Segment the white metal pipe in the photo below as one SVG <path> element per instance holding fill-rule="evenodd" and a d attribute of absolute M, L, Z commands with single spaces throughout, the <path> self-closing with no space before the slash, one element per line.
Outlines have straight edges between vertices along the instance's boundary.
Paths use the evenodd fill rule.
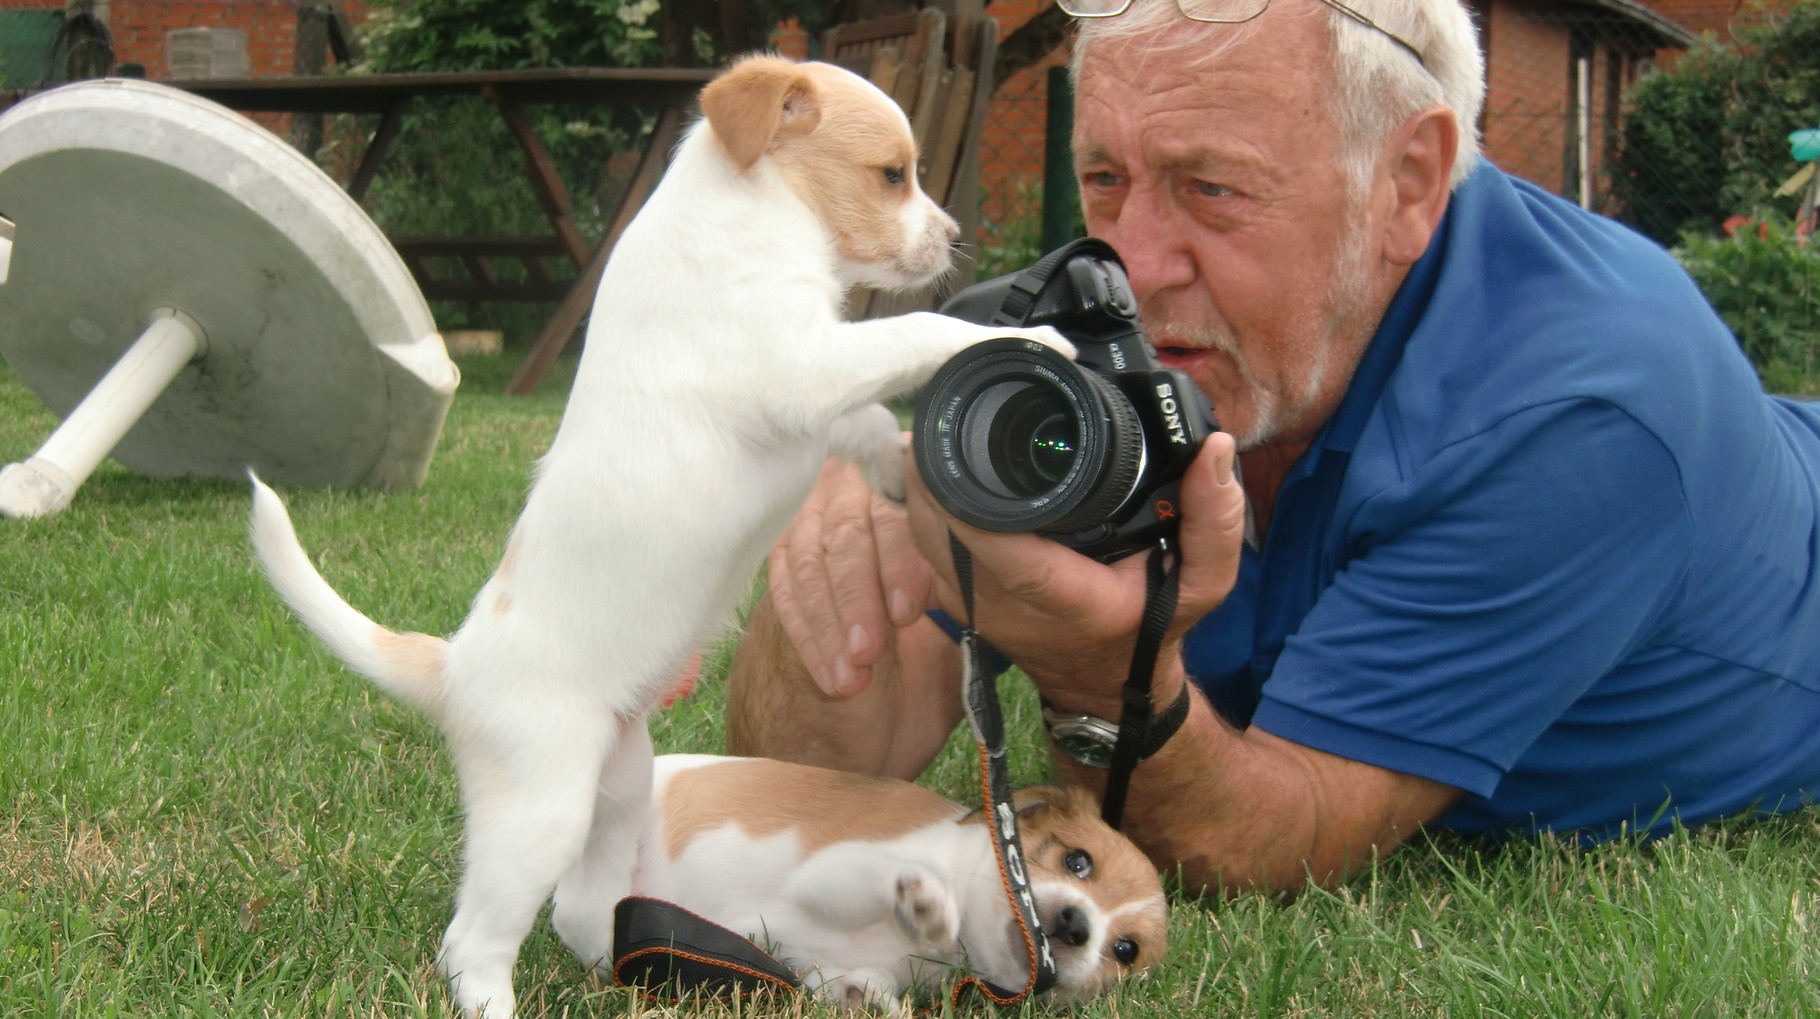
<path fill-rule="evenodd" d="M 184 367 L 206 353 L 206 337 L 197 321 L 171 308 L 154 311 L 152 322 L 29 460 L 0 470 L 0 513 L 12 516 L 38 516 L 60 511 L 86 479 L 134 425 Z"/>
<path fill-rule="evenodd" d="M 15 224 L 0 215 L 0 284 L 6 283 L 9 274 L 10 260 L 15 234 Z"/>
<path fill-rule="evenodd" d="M 1593 201 L 1593 172 L 1591 166 L 1591 139 L 1592 131 L 1591 86 L 1592 69 L 1590 57 L 1581 57 L 1576 62 L 1576 138 L 1578 162 L 1578 203 L 1582 208 L 1591 209 Z"/>

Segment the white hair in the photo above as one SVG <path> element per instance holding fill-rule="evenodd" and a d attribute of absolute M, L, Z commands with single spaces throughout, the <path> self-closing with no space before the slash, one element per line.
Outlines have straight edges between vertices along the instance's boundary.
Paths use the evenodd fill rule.
<path fill-rule="evenodd" d="M 1348 0 L 1349 6 L 1414 47 L 1424 56 L 1421 64 L 1392 40 L 1322 3 L 1309 2 L 1301 13 L 1325 15 L 1332 34 L 1332 110 L 1340 133 L 1347 180 L 1359 194 L 1371 176 L 1379 147 L 1392 131 L 1419 110 L 1438 105 L 1452 109 L 1460 128 L 1460 145 L 1449 178 L 1456 187 L 1472 169 L 1479 150 L 1478 122 L 1484 99 L 1484 62 L 1470 14 L 1459 0 Z M 1079 37 L 1074 48 L 1072 70 L 1077 83 L 1084 55 L 1093 42 L 1156 34 L 1188 23 L 1200 31 L 1173 34 L 1172 49 L 1191 44 L 1200 50 L 1195 60 L 1207 60 L 1256 31 L 1267 30 L 1268 16 L 1235 25 L 1190 22 L 1180 14 L 1175 0 L 1132 0 L 1130 10 L 1111 18 L 1078 18 Z"/>

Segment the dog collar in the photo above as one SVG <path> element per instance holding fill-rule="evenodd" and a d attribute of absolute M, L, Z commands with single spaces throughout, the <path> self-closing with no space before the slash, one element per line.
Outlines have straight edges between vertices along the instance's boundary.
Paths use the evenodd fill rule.
<path fill-rule="evenodd" d="M 1095 716 L 1064 712 L 1043 698 L 1042 715 L 1051 738 L 1059 750 L 1069 758 L 1085 766 L 1101 769 L 1110 768 L 1120 732 L 1119 724 Z M 1171 705 L 1151 719 L 1138 753 L 1138 762 L 1151 758 L 1177 732 L 1189 714 L 1190 698 L 1188 683 L 1184 682 L 1181 692 Z"/>

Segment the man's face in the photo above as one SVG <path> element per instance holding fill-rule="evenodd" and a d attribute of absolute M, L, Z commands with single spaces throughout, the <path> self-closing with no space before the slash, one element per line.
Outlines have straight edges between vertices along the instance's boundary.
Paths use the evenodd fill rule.
<path fill-rule="evenodd" d="M 1205 46 L 1181 48 L 1180 35 L 1202 29 L 1185 21 L 1160 35 L 1092 44 L 1078 81 L 1074 145 L 1088 231 L 1114 245 L 1126 264 L 1147 330 L 1165 365 L 1186 371 L 1210 397 L 1222 425 L 1245 449 L 1268 443 L 1309 441 L 1337 406 L 1387 299 L 1368 203 L 1351 198 L 1340 160 L 1341 143 L 1323 91 L 1328 85 L 1326 38 L 1318 18 L 1265 16 L 1245 38 L 1208 60 Z"/>

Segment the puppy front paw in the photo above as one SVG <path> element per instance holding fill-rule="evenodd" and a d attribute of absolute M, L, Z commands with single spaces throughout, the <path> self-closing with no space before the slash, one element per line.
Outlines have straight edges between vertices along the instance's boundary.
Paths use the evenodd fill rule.
<path fill-rule="evenodd" d="M 1009 335 L 1038 342 L 1053 349 L 1071 360 L 1075 359 L 1077 352 L 1076 347 L 1054 328 L 1047 326 L 1037 326 L 1035 327 L 1023 327 L 1005 330 L 1003 335 Z"/>
<path fill-rule="evenodd" d="M 857 466 L 873 491 L 896 505 L 902 505 L 905 497 L 905 477 L 908 443 L 893 413 L 881 404 L 872 404 L 849 413 L 835 422 L 830 434 L 830 453 Z"/>
<path fill-rule="evenodd" d="M 959 909 L 949 888 L 935 875 L 920 868 L 907 868 L 896 877 L 894 892 L 894 910 L 899 927 L 918 945 L 946 954 L 954 949 L 958 937 Z"/>

